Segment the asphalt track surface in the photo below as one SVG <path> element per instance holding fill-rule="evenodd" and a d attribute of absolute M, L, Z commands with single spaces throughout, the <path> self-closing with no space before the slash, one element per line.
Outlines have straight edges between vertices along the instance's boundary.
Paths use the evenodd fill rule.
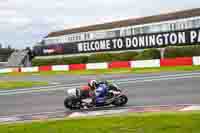
<path fill-rule="evenodd" d="M 63 102 L 65 95 L 63 89 L 73 87 L 86 82 L 91 79 L 107 79 L 111 80 L 120 81 L 120 87 L 125 89 L 127 94 L 129 98 L 128 106 L 166 105 L 185 104 L 200 104 L 200 72 L 196 71 L 197 72 L 190 72 L 168 73 L 146 74 L 120 74 L 92 76 L 74 76 L 70 75 L 54 76 L 43 76 L 35 75 L 23 77 L 13 77 L 1 76 L 0 80 L 13 80 L 36 81 L 47 81 L 53 84 L 49 87 L 45 87 L 48 89 L 45 91 L 31 92 L 15 94 L 16 93 L 8 93 L 5 95 L 0 95 L 0 116 L 16 115 L 23 114 L 29 114 L 45 112 L 51 112 L 68 111 L 63 107 Z M 52 90 L 47 88 L 53 88 Z"/>

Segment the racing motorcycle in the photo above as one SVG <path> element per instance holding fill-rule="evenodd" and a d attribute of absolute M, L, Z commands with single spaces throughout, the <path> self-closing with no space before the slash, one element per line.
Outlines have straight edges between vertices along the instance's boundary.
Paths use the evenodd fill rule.
<path fill-rule="evenodd" d="M 83 97 L 79 88 L 75 88 L 69 89 L 65 91 L 66 95 L 66 97 L 64 101 L 64 106 L 68 109 L 72 110 L 81 109 L 87 108 L 102 107 L 113 105 L 116 106 L 121 106 L 125 105 L 128 101 L 128 99 L 126 95 L 124 94 L 123 89 L 119 88 L 117 84 L 113 82 L 109 85 L 107 89 L 108 89 L 107 95 L 103 98 L 96 99 L 95 103 L 91 106 L 92 99 L 88 97 Z"/>

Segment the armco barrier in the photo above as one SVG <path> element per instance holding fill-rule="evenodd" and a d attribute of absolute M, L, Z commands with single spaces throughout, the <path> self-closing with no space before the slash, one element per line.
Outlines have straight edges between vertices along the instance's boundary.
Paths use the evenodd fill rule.
<path fill-rule="evenodd" d="M 130 68 L 131 66 L 129 61 L 115 61 L 117 62 L 113 62 L 109 63 L 109 68 Z"/>
<path fill-rule="evenodd" d="M 86 64 L 73 64 L 69 65 L 69 70 L 85 70 L 86 68 Z"/>
<path fill-rule="evenodd" d="M 161 59 L 160 62 L 161 67 L 164 66 L 189 66 L 193 65 L 193 61 L 192 57 L 181 57 L 183 58 L 179 58 L 167 59 Z"/>
<path fill-rule="evenodd" d="M 52 66 L 52 71 L 68 71 L 69 69 L 69 65 L 56 65 Z"/>
<path fill-rule="evenodd" d="M 21 68 L 11 68 L 12 70 L 12 72 L 21 72 Z"/>
<path fill-rule="evenodd" d="M 39 68 L 37 67 L 22 67 L 21 70 L 21 72 L 39 72 Z"/>
<path fill-rule="evenodd" d="M 193 65 L 200 65 L 200 57 L 199 56 L 195 56 L 194 58 L 193 56 Z"/>
<path fill-rule="evenodd" d="M 131 61 L 131 68 L 143 68 L 148 67 L 146 68 L 151 67 L 160 67 L 160 60 L 159 59 L 156 59 L 152 60 L 143 60 L 135 61 Z"/>
<path fill-rule="evenodd" d="M 0 73 L 9 73 L 13 72 L 12 69 L 13 68 L 2 68 L 4 69 L 0 69 Z"/>
<path fill-rule="evenodd" d="M 200 56 L 196 56 L 194 57 L 184 57 L 169 59 L 171 58 L 165 59 L 161 59 L 148 60 L 130 61 L 116 61 L 108 63 L 109 62 L 102 63 L 98 63 L 80 64 L 62 65 L 45 66 L 33 67 L 11 68 L 4 68 L 0 69 L 0 73 L 20 72 L 30 72 L 49 71 L 62 71 L 81 70 L 91 70 L 100 69 L 119 68 L 144 68 L 153 67 L 172 66 L 185 66 L 200 65 Z"/>
<path fill-rule="evenodd" d="M 90 64 L 86 64 L 86 69 L 90 70 L 99 69 L 108 69 L 108 63 L 88 63 Z"/>
<path fill-rule="evenodd" d="M 39 71 L 52 71 L 52 66 L 39 66 Z"/>

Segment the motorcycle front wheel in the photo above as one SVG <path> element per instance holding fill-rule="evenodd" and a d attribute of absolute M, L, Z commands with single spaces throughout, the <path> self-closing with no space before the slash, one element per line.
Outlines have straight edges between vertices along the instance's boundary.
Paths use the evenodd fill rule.
<path fill-rule="evenodd" d="M 127 104 L 128 100 L 127 96 L 126 95 L 122 95 L 118 97 L 113 103 L 113 105 L 118 106 L 122 106 L 126 104 Z"/>

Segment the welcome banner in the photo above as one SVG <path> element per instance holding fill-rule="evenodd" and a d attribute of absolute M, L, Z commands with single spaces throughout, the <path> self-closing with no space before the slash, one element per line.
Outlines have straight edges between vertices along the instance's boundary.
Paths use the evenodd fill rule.
<path fill-rule="evenodd" d="M 97 40 L 86 41 L 82 42 L 72 43 L 59 44 L 49 45 L 37 47 L 35 48 L 36 52 L 40 55 L 63 54 L 84 53 L 95 52 L 110 51 L 131 50 L 141 49 L 154 48 L 158 48 L 170 46 L 175 46 L 192 45 L 200 43 L 200 28 L 196 29 L 191 29 L 182 31 L 166 32 L 161 33 L 143 34 L 132 36 L 127 36 L 114 38 Z"/>

